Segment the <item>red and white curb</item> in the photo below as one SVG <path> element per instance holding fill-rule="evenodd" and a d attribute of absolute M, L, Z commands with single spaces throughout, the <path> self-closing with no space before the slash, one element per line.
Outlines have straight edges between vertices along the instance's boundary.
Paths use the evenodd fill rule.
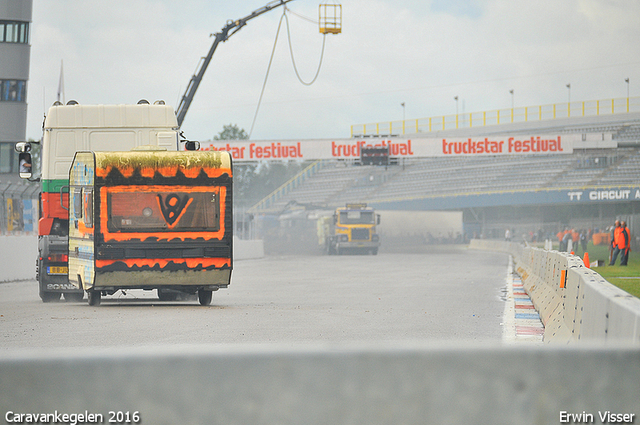
<path fill-rule="evenodd" d="M 537 344 L 541 344 L 543 340 L 544 326 L 529 296 L 527 295 L 520 278 L 514 271 L 513 264 L 513 259 L 510 255 L 509 260 L 506 282 L 505 301 L 505 308 L 503 316 L 503 341 L 506 343 L 518 343 L 523 342 Z"/>

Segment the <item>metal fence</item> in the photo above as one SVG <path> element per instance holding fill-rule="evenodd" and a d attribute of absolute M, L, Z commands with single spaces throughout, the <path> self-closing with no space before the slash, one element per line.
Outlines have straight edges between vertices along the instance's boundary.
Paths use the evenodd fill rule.
<path fill-rule="evenodd" d="M 38 214 L 38 201 L 40 189 L 39 185 L 35 183 L 21 182 L 0 182 L 0 234 L 29 234 L 37 232 Z"/>
<path fill-rule="evenodd" d="M 378 135 L 396 135 L 433 132 L 438 131 L 487 126 L 519 122 L 541 121 L 575 117 L 614 115 L 640 111 L 640 97 L 623 98 L 587 101 L 577 101 L 545 105 L 532 106 L 467 113 L 415 119 L 351 125 L 351 136 Z"/>

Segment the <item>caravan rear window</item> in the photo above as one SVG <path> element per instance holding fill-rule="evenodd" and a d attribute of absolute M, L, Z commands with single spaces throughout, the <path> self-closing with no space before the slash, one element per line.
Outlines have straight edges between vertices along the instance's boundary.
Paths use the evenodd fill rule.
<path fill-rule="evenodd" d="M 145 186 L 135 187 L 128 186 L 123 188 L 113 187 L 107 188 L 107 199 L 108 219 L 107 224 L 109 232 L 153 232 L 218 231 L 220 227 L 220 204 L 218 187 L 188 188 L 161 188 Z"/>

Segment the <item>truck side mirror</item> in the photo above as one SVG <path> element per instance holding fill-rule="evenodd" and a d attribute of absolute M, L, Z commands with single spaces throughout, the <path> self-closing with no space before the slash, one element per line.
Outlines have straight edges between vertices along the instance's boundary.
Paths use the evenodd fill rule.
<path fill-rule="evenodd" d="M 379 225 L 381 220 L 381 218 L 380 214 L 376 214 L 377 221 L 377 225 Z"/>
<path fill-rule="evenodd" d="M 336 225 L 338 221 L 338 218 L 336 214 L 334 214 L 333 217 L 333 224 Z"/>
<path fill-rule="evenodd" d="M 32 176 L 32 158 L 30 152 L 21 152 L 19 155 L 19 176 L 24 179 L 30 179 Z"/>

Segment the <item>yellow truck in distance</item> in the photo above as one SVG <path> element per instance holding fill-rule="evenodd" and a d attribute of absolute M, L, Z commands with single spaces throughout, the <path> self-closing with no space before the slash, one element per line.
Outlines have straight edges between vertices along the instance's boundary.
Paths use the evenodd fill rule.
<path fill-rule="evenodd" d="M 213 291 L 229 286 L 232 269 L 232 177 L 231 156 L 226 152 L 182 151 L 162 151 L 152 147 L 147 149 L 125 152 L 76 152 L 69 174 L 69 230 L 68 259 L 69 282 L 79 289 L 87 292 L 90 305 L 100 305 L 102 295 L 111 295 L 119 290 L 138 289 L 150 290 L 157 289 L 160 300 L 168 300 L 174 291 L 197 294 L 201 305 L 210 305 Z"/>
<path fill-rule="evenodd" d="M 331 255 L 339 255 L 347 253 L 356 253 L 376 255 L 380 245 L 379 236 L 376 232 L 376 227 L 380 222 L 380 215 L 375 213 L 374 209 L 368 206 L 364 203 L 346 204 L 346 206 L 337 208 L 333 215 L 332 220 L 325 224 L 324 228 L 325 236 L 325 252 Z"/>

